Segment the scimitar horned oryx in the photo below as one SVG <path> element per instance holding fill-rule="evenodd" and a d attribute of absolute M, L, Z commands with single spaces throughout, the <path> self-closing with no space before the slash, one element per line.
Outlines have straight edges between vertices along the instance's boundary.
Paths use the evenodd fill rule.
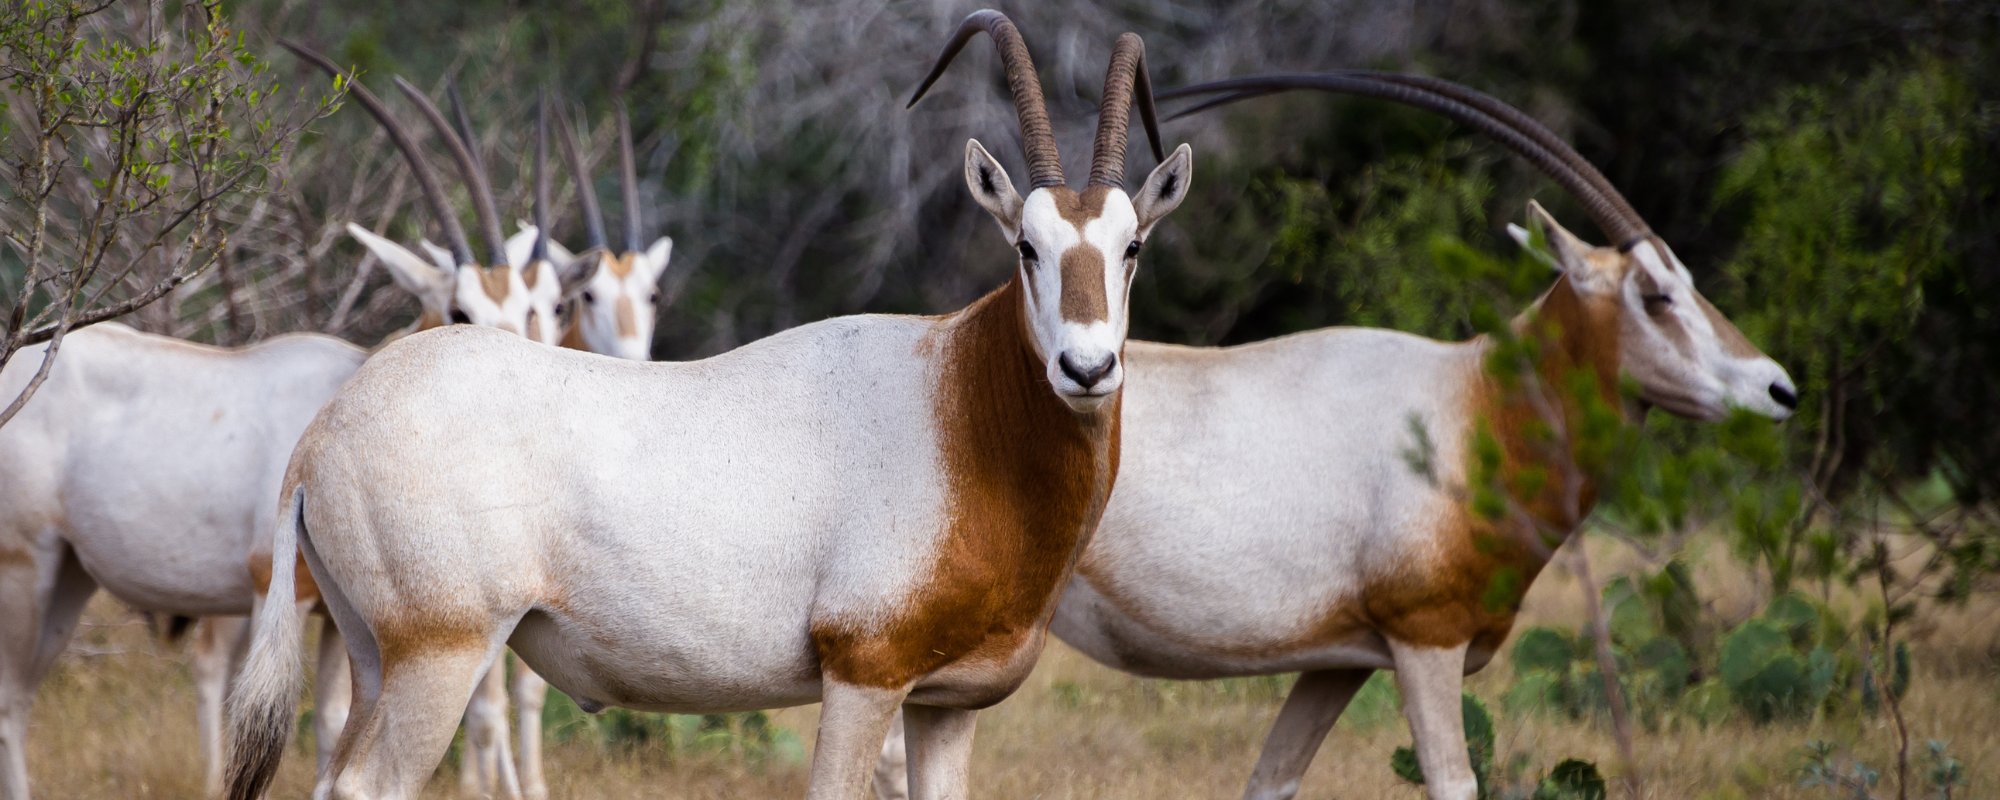
<path fill-rule="evenodd" d="M 288 469 L 276 537 L 279 564 L 301 554 L 347 640 L 360 699 L 317 790 L 324 798 L 413 797 L 443 754 L 472 685 L 505 646 L 588 710 L 615 704 L 656 711 L 721 712 L 824 702 L 808 797 L 858 799 L 895 708 L 905 706 L 918 796 L 964 796 L 975 710 L 1005 698 L 1033 668 L 1059 590 L 1094 526 L 1115 477 L 1127 288 L 1141 243 L 1187 192 L 1192 150 L 1181 146 L 1130 197 L 1120 184 L 1138 38 L 1123 37 L 1107 83 L 1090 186 L 1080 193 L 1066 187 L 1027 49 L 1001 14 L 971 15 L 947 55 L 980 29 L 998 42 L 1022 125 L 1033 189 L 1022 198 L 998 162 L 974 141 L 966 145 L 966 183 L 1021 257 L 1015 278 L 962 311 L 940 317 L 856 316 L 805 325 L 703 361 L 637 363 L 533 346 L 516 338 L 463 325 L 406 337 L 370 360 L 306 431 Z M 291 731 L 300 675 L 298 616 L 269 604 L 255 619 L 255 643 L 231 701 L 231 798 L 254 798 L 268 782 Z M 272 593 L 291 591 L 293 571 L 275 571 Z"/>
<path fill-rule="evenodd" d="M 221 702 L 234 642 L 228 615 L 250 614 L 260 586 L 268 583 L 271 506 L 297 438 L 321 407 L 360 365 L 367 352 L 337 338 L 313 334 L 288 334 L 242 348 L 220 348 L 139 332 L 118 323 L 103 323 L 72 332 L 43 386 L 14 421 L 0 431 L 0 607 L 11 611 L 0 615 L 0 799 L 23 800 L 30 794 L 25 752 L 28 715 L 37 685 L 66 646 L 85 603 L 100 587 L 134 608 L 173 616 L 210 617 L 193 649 L 200 745 L 210 795 L 221 791 Z M 412 259 L 420 273 L 390 260 L 398 284 L 414 291 L 422 307 L 418 327 L 439 326 L 455 312 L 491 325 L 510 320 L 523 331 L 526 316 L 500 314 L 485 306 L 458 307 L 440 270 Z M 322 642 L 314 724 L 327 756 L 345 715 L 345 655 L 330 625 Z M 395 129 L 390 137 L 424 187 L 429 210 L 462 252 L 469 252 L 429 168 L 406 135 Z M 16 396 L 33 370 L 0 370 L 0 396 Z M 251 570 L 251 551 L 262 550 L 261 570 Z"/>
<path fill-rule="evenodd" d="M 1546 554 L 1513 545 L 1529 533 L 1492 530 L 1448 488 L 1465 486 L 1468 443 L 1482 418 L 1503 441 L 1509 474 L 1547 458 L 1525 429 L 1521 398 L 1488 376 L 1489 339 L 1449 344 L 1388 330 L 1334 327 L 1231 348 L 1192 348 L 1135 341 L 1127 343 L 1121 469 L 1116 491 L 1051 624 L 1054 635 L 1105 665 L 1151 677 L 1201 679 L 1300 672 L 1247 784 L 1245 800 L 1292 798 L 1315 752 L 1354 693 L 1375 669 L 1395 669 L 1431 798 L 1475 797 L 1460 713 L 1461 676 L 1484 666 L 1511 629 L 1515 608 L 1490 609 L 1484 597 L 1493 575 L 1512 568 L 1526 586 L 1543 566 Z M 1562 386 L 1568 369 L 1589 369 L 1604 400 L 1617 404 L 1620 376 L 1636 381 L 1639 401 L 1687 418 L 1715 421 L 1735 406 L 1783 420 L 1798 402 L 1792 381 L 1697 293 L 1688 271 L 1596 170 L 1551 132 L 1497 100 L 1438 79 L 1377 72 L 1247 78 L 1162 93 L 1162 97 L 1231 91 L 1233 100 L 1291 88 L 1333 89 L 1388 99 L 1435 111 L 1490 136 L 1534 164 L 1572 194 L 1618 248 L 1590 247 L 1534 204 L 1529 214 L 1547 235 L 1561 277 L 1513 326 L 1543 339 L 1545 385 Z M 1416 446 L 1407 422 L 1414 414 L 1435 438 L 1436 484 L 1412 470 L 1403 455 Z M 1540 522 L 1567 535 L 1575 523 L 1551 517 Z"/>

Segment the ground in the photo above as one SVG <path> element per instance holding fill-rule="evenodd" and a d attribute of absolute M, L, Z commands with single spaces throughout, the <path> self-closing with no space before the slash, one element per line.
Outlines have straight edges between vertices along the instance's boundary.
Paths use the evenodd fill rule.
<path fill-rule="evenodd" d="M 1018 694 L 981 715 L 973 769 L 974 798 L 1237 798 L 1289 682 L 1288 677 L 1193 683 L 1137 679 L 1102 667 L 1055 642 Z M 39 798 L 196 798 L 201 793 L 192 694 L 184 653 L 153 641 L 139 618 L 102 596 L 89 609 L 82 634 L 39 693 L 31 729 L 30 764 Z M 1688 721 L 1638 735 L 1636 745 L 1646 798 L 1833 798 L 1829 790 L 1800 788 L 1795 774 L 1804 742 L 1830 740 L 1883 776 L 1876 794 L 1894 798 L 1894 732 L 1884 720 L 1847 718 L 1762 726 L 1735 719 L 1705 728 Z M 1945 740 L 1972 778 L 1958 798 L 2000 797 L 2000 603 L 1988 599 L 1969 608 L 1927 615 L 1916 633 L 1916 678 L 1905 702 L 1912 730 L 1912 777 L 1918 776 L 1925 739 Z M 696 798 L 801 796 L 816 706 L 775 712 L 772 722 L 803 737 L 804 748 L 757 760 L 724 752 L 672 753 L 658 746 L 610 749 L 583 736 L 548 748 L 548 769 L 554 798 Z M 1327 740 L 1305 782 L 1299 798 L 1417 798 L 1421 790 L 1399 781 L 1388 767 L 1390 753 L 1410 738 L 1394 707 L 1357 708 Z M 1500 713 L 1497 725 L 1501 762 L 1525 755 L 1533 773 L 1573 755 L 1616 769 L 1616 747 L 1605 725 Z M 1585 612 L 1575 582 L 1561 569 L 1550 569 L 1526 598 L 1521 624 L 1578 624 Z M 1713 565 L 1724 559 L 1710 554 L 1700 582 L 1717 617 L 1738 620 L 1753 610 L 1755 583 Z M 296 742 L 272 796 L 303 797 L 310 787 L 309 742 Z M 1497 708 L 1513 673 L 1504 654 L 1467 685 Z M 1637 556 L 1608 542 L 1591 547 L 1598 574 L 1612 574 Z M 447 764 L 431 783 L 425 797 L 455 796 L 456 772 Z"/>

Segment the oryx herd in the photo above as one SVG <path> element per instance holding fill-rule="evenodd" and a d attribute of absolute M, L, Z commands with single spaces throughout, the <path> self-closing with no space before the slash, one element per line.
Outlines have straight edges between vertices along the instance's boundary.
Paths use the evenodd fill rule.
<path fill-rule="evenodd" d="M 306 620 L 324 618 L 314 691 L 318 798 L 414 798 L 464 722 L 465 794 L 546 798 L 539 753 L 542 693 L 552 684 L 583 707 L 710 713 L 822 703 L 808 797 L 887 797 L 966 797 L 976 711 L 1005 699 L 1030 673 L 1050 632 L 1105 666 L 1184 680 L 1301 672 L 1250 775 L 1245 798 L 1289 798 L 1344 706 L 1374 669 L 1394 669 L 1431 798 L 1476 796 L 1459 710 L 1461 678 L 1487 664 L 1508 634 L 1516 609 L 1487 602 L 1492 578 L 1509 569 L 1531 581 L 1549 555 L 1516 526 L 1569 533 L 1577 516 L 1530 497 L 1525 520 L 1490 521 L 1468 510 L 1464 494 L 1474 430 L 1492 431 L 1511 471 L 1547 467 L 1546 428 L 1578 422 L 1579 406 L 1488 375 L 1494 342 L 1445 343 L 1387 330 L 1337 328 L 1220 350 L 1126 341 L 1131 284 L 1146 238 L 1188 195 L 1192 148 L 1162 149 L 1141 39 L 1125 33 L 1111 50 L 1088 179 L 1071 189 L 1026 44 L 1002 14 L 967 16 L 911 100 L 912 106 L 980 32 L 994 40 L 1019 119 L 1028 193 L 977 140 L 965 144 L 965 185 L 1019 256 L 1013 279 L 960 311 L 933 317 L 867 315 L 820 320 L 697 362 L 649 362 L 657 292 L 673 243 L 642 237 L 629 123 L 618 113 L 626 235 L 614 251 L 563 106 L 543 97 L 535 122 L 533 224 L 506 238 L 466 110 L 450 91 L 451 121 L 416 87 L 395 81 L 454 159 L 487 249 L 481 263 L 417 143 L 380 100 L 330 61 L 295 44 L 286 47 L 340 79 L 403 154 L 448 245 L 409 249 L 353 224 L 347 228 L 422 305 L 414 328 L 369 351 L 328 336 L 296 333 L 237 350 L 209 347 L 104 324 L 71 333 L 44 385 L 0 438 L 0 800 L 26 800 L 29 703 L 98 586 L 139 610 L 206 620 L 194 648 L 208 791 L 247 800 L 265 793 L 296 724 Z M 1362 94 L 1429 109 L 1495 138 L 1569 191 L 1616 246 L 1591 247 L 1531 203 L 1537 235 L 1511 229 L 1559 274 L 1513 329 L 1538 343 L 1545 386 L 1585 372 L 1601 398 L 1636 419 L 1650 406 L 1703 421 L 1743 408 L 1780 420 L 1798 404 L 1792 381 L 1696 292 L 1689 272 L 1592 165 L 1527 116 L 1483 94 L 1436 78 L 1353 71 L 1244 77 L 1161 95 L 1220 95 L 1190 111 L 1298 88 Z M 578 184 L 587 248 L 574 253 L 550 239 L 550 127 Z M 1157 165 L 1136 187 L 1126 184 L 1127 124 L 1136 106 Z M 41 358 L 30 350 L 0 373 L 0 398 L 20 393 Z M 1433 472 L 1411 467 L 1412 421 L 1430 432 Z"/>

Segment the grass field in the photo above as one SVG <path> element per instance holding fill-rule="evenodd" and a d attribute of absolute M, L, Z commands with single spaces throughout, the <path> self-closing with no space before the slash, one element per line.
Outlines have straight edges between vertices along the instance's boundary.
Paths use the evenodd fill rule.
<path fill-rule="evenodd" d="M 1191 683 L 1139 679 L 1105 669 L 1055 642 L 1019 694 L 981 715 L 972 794 L 982 798 L 1237 798 L 1290 679 L 1273 678 Z M 73 648 L 40 691 L 32 723 L 30 764 L 39 798 L 195 798 L 201 794 L 186 657 L 151 640 L 136 616 L 100 596 Z M 1647 799 L 1851 797 L 1796 786 L 1801 746 L 1813 738 L 1832 741 L 1884 776 L 1876 794 L 1893 798 L 1894 733 L 1885 720 L 1846 719 L 1760 726 L 1734 719 L 1704 729 L 1690 722 L 1641 733 L 1636 742 Z M 1988 598 L 1970 608 L 1926 614 L 1915 629 L 1916 677 L 1905 703 L 1913 737 L 1913 777 L 1926 739 L 1946 740 L 1972 779 L 1957 798 L 2000 798 L 2000 604 Z M 692 755 L 645 747 L 605 751 L 595 742 L 573 740 L 548 749 L 548 769 L 555 798 L 695 798 L 803 796 L 808 769 L 798 755 L 753 759 L 713 752 Z M 1300 798 L 1414 798 L 1421 792 L 1396 778 L 1387 766 L 1392 749 L 1408 743 L 1408 733 L 1392 705 L 1353 711 L 1322 748 Z M 1615 770 L 1616 746 L 1604 727 L 1532 715 L 1509 717 L 1496 709 L 1500 762 L 1525 754 L 1535 774 L 1566 757 L 1587 757 Z M 1550 568 L 1527 597 L 1521 624 L 1577 624 L 1584 616 L 1575 583 L 1560 568 Z M 1711 557 L 1700 582 L 1716 616 L 1734 621 L 1752 612 L 1750 584 Z M 274 798 L 304 797 L 310 785 L 309 742 L 300 742 L 285 765 Z M 1467 685 L 1490 702 L 1503 694 L 1512 674 L 1504 655 Z M 772 721 L 802 737 L 809 753 L 817 707 L 776 711 Z M 452 798 L 457 787 L 454 768 L 446 764 L 432 781 L 425 797 Z M 1628 555 L 1607 544 L 1592 547 L 1600 574 L 1613 573 Z"/>

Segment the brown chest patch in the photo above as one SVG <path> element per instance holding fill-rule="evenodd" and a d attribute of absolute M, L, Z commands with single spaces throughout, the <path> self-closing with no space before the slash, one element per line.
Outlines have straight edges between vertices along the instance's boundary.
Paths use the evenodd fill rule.
<path fill-rule="evenodd" d="M 895 619 L 867 630 L 816 622 L 811 632 L 826 675 L 842 682 L 886 688 L 906 686 L 949 665 L 1006 663 L 1046 625 L 1061 586 L 1065 585 L 1103 510 L 1117 467 L 1117 401 L 1092 415 L 1078 416 L 1057 398 L 1026 341 L 1022 286 L 1013 281 L 942 324 L 935 356 L 943 373 L 934 415 L 943 439 L 948 521 L 936 563 Z"/>

